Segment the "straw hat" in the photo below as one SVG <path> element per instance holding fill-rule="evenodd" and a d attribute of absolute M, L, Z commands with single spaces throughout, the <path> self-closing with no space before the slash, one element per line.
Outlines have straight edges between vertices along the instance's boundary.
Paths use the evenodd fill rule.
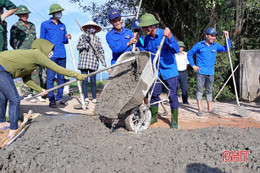
<path fill-rule="evenodd" d="M 102 29 L 99 25 L 92 21 L 90 21 L 86 23 L 81 27 L 91 26 L 95 26 L 97 30 L 96 33 L 100 32 Z"/>

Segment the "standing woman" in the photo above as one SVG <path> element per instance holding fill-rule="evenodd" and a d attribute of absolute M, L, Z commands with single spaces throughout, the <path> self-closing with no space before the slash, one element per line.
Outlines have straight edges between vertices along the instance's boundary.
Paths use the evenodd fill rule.
<path fill-rule="evenodd" d="M 100 61 L 105 68 L 107 66 L 106 65 L 104 53 L 100 38 L 95 35 L 103 29 L 93 21 L 90 21 L 85 24 L 82 27 L 87 34 L 87 35 L 82 34 L 78 40 L 77 49 L 79 52 L 79 60 L 78 69 L 82 71 L 80 72 L 83 74 L 87 74 L 95 71 L 98 70 L 99 62 Z M 94 75 L 90 77 L 90 81 L 92 94 L 92 102 L 96 104 L 96 75 Z M 87 89 L 88 81 L 88 79 L 85 79 L 82 83 L 82 87 L 85 98 L 85 101 L 89 101 Z M 103 59 L 99 59 L 99 57 L 94 50 L 90 44 L 90 40 L 102 58 Z"/>

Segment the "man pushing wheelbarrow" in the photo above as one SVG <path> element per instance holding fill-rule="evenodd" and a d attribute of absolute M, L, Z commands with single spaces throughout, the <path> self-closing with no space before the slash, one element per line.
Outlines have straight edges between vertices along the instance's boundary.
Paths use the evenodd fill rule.
<path fill-rule="evenodd" d="M 146 34 L 144 42 L 144 49 L 152 53 L 156 53 L 161 41 L 164 36 L 166 37 L 161 52 L 159 64 L 158 74 L 158 78 L 162 80 L 166 85 L 169 89 L 170 94 L 169 95 L 170 106 L 171 108 L 172 122 L 170 127 L 178 129 L 178 108 L 179 106 L 177 94 L 177 80 L 178 72 L 176 60 L 174 54 L 179 52 L 179 47 L 177 42 L 174 38 L 169 28 L 164 29 L 164 30 L 157 27 L 159 23 L 152 14 L 147 13 L 140 17 L 140 23 L 139 25 Z M 153 91 L 151 94 L 151 104 L 150 108 L 152 115 L 151 125 L 157 123 L 158 109 L 158 101 L 160 100 L 159 96 L 162 92 L 163 84 L 157 79 L 153 87 L 154 87 Z"/>
<path fill-rule="evenodd" d="M 178 52 L 179 46 L 168 28 L 164 30 L 157 27 L 158 22 L 152 14 L 144 14 L 140 19 L 140 25 L 146 33 L 143 50 L 147 50 L 148 51 L 136 52 L 126 52 L 119 57 L 116 64 L 124 60 L 131 58 L 136 57 L 136 61 L 126 65 L 115 67 L 97 102 L 94 113 L 103 116 L 114 119 L 120 115 L 125 113 L 127 116 L 125 123 L 128 130 L 136 131 L 140 131 L 148 128 L 150 124 L 156 125 L 158 113 L 159 96 L 162 91 L 163 81 L 166 83 L 166 86 L 169 90 L 168 94 L 172 111 L 172 119 L 171 128 L 178 128 L 178 100 L 176 92 L 177 90 L 177 81 L 178 71 L 174 54 Z M 145 97 L 150 89 L 151 87 L 151 103 L 147 105 L 142 104 Z M 150 55 L 156 53 L 156 55 Z"/>

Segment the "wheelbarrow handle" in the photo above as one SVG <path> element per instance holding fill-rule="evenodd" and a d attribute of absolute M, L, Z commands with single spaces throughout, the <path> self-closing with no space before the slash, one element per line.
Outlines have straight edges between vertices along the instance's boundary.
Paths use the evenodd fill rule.
<path fill-rule="evenodd" d="M 111 65 L 112 66 L 106 67 L 104 68 L 94 72 L 90 73 L 86 75 L 86 78 L 102 72 L 115 67 L 118 66 L 119 66 L 126 63 L 131 62 L 135 60 L 137 60 L 135 59 L 139 57 L 135 56 L 134 57 L 127 59 L 119 63 Z M 46 92 L 48 93 L 49 92 L 65 86 L 73 83 L 78 81 L 79 80 L 76 79 L 72 80 L 57 86 L 52 88 L 45 91 Z M 28 100 L 34 99 L 35 98 L 41 96 L 41 93 L 38 94 L 29 98 Z"/>
<path fill-rule="evenodd" d="M 161 41 L 158 49 L 155 55 L 155 58 L 153 60 L 153 65 L 154 71 L 156 69 L 156 63 L 160 56 L 161 52 L 161 50 L 163 46 L 165 40 L 165 36 L 164 35 Z M 157 65 L 159 65 L 159 61 L 158 64 Z"/>

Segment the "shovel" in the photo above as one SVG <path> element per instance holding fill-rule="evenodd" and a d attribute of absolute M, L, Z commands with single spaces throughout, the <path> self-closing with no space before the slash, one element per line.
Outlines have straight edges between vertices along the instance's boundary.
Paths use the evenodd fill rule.
<path fill-rule="evenodd" d="M 74 109 L 79 109 L 83 108 L 81 109 L 86 110 L 86 104 L 84 100 L 84 97 L 82 92 L 82 88 L 80 82 L 81 81 L 77 81 L 77 84 L 81 100 L 81 104 L 75 105 L 74 104 Z M 75 72 L 77 72 L 77 70 L 75 62 L 74 54 L 72 48 L 70 39 L 68 39 L 69 45 L 70 50 L 73 62 Z"/>
<path fill-rule="evenodd" d="M 127 59 L 119 63 L 115 64 L 112 65 L 99 70 L 88 74 L 87 73 L 86 77 L 90 77 L 91 76 L 102 72 L 107 70 L 121 65 L 129 62 L 135 61 L 137 58 L 135 55 L 134 57 Z M 79 81 L 76 79 L 69 81 L 60 85 L 54 87 L 45 91 L 46 92 L 48 93 L 49 92 L 65 86 L 68 85 L 72 84 L 73 83 Z M 38 94 L 37 94 L 29 98 L 28 101 L 37 97 L 41 96 L 41 93 L 40 93 Z"/>
<path fill-rule="evenodd" d="M 244 116 L 246 116 L 246 111 L 244 107 L 240 105 L 238 98 L 237 90 L 236 85 L 234 73 L 233 68 L 231 57 L 230 51 L 229 48 L 229 44 L 226 36 L 225 34 L 225 38 L 228 51 L 228 55 L 231 69 L 233 81 L 234 87 L 235 92 L 236 100 L 238 107 L 236 109 L 239 115 L 243 117 Z"/>

